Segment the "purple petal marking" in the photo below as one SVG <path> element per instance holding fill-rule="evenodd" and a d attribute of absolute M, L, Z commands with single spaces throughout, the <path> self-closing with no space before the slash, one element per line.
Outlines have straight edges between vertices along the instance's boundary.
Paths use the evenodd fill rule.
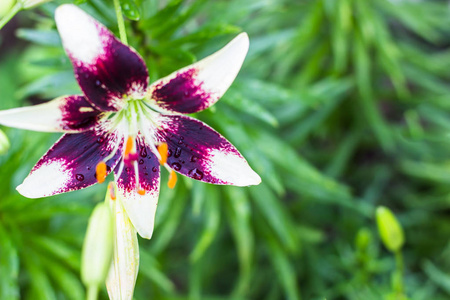
<path fill-rule="evenodd" d="M 111 36 L 108 43 L 105 46 L 105 54 L 98 57 L 93 65 L 87 65 L 72 59 L 76 78 L 82 90 L 89 100 L 92 103 L 101 110 L 106 111 L 116 111 L 121 109 L 125 102 L 121 99 L 125 96 L 135 97 L 138 98 L 143 96 L 148 84 L 148 72 L 144 62 L 140 56 L 133 50 L 119 42 L 115 37 Z"/>
<path fill-rule="evenodd" d="M 166 82 L 163 80 L 155 84 L 153 87 L 151 98 L 157 102 L 157 104 L 165 109 L 182 113 L 193 113 L 207 108 L 210 104 L 218 100 L 217 96 L 205 91 L 202 87 L 202 82 L 196 81 L 197 70 L 194 67 L 177 73 L 175 77 Z"/>
<path fill-rule="evenodd" d="M 149 79 L 147 69 L 143 60 L 134 50 L 123 44 L 104 26 L 80 9 L 74 5 L 67 4 L 61 6 L 56 10 L 55 17 L 58 29 L 62 39 L 63 45 L 74 67 L 75 76 L 82 90 L 90 102 L 102 111 L 116 111 L 121 109 L 125 103 L 122 97 L 127 96 L 138 99 L 143 97 L 147 88 Z"/>
<path fill-rule="evenodd" d="M 85 188 L 96 183 L 96 165 L 112 152 L 116 143 L 119 142 L 123 145 L 123 137 L 119 141 L 116 133 L 111 133 L 107 135 L 102 132 L 91 130 L 82 133 L 74 134 L 65 134 L 55 144 L 37 163 L 23 183 L 17 189 L 23 195 L 30 198 L 34 198 L 43 197 Z M 106 162 L 108 173 L 115 167 L 121 156 L 121 152 L 119 150 L 111 159 Z"/>
<path fill-rule="evenodd" d="M 260 183 L 260 178 L 250 167 L 246 161 L 234 146 L 216 131 L 202 122 L 186 116 L 176 115 L 164 116 L 161 124 L 161 128 L 157 134 L 160 142 L 166 142 L 168 145 L 168 165 L 174 170 L 193 179 L 215 184 L 225 184 L 243 186 Z"/>
<path fill-rule="evenodd" d="M 135 193 L 137 189 L 142 189 L 148 192 L 154 192 L 159 190 L 159 180 L 160 174 L 159 161 L 155 154 L 151 150 L 149 146 L 145 145 L 144 141 L 140 136 L 136 140 L 136 160 L 138 168 L 139 182 L 139 186 L 136 185 L 134 163 L 124 163 L 124 165 L 121 174 L 118 174 L 121 165 L 117 165 L 114 171 L 117 178 L 117 183 L 118 187 L 128 193 Z"/>
<path fill-rule="evenodd" d="M 90 129 L 94 127 L 98 120 L 98 116 L 101 112 L 95 108 L 88 102 L 84 96 L 75 95 L 71 96 L 65 97 L 65 101 L 61 103 L 60 108 L 62 113 L 61 118 L 62 128 L 63 130 L 80 131 L 84 131 Z"/>
<path fill-rule="evenodd" d="M 193 64 L 171 74 L 157 81 L 150 86 L 146 99 L 156 101 L 156 104 L 171 112 L 186 113 L 193 113 L 207 108 L 219 100 L 231 85 L 238 73 L 241 67 L 249 47 L 249 40 L 246 33 L 241 33 L 223 48 L 211 55 Z"/>

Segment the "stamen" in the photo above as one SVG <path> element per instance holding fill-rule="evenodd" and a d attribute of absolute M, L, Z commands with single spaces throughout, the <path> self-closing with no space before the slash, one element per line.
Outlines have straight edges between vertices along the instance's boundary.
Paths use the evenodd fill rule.
<path fill-rule="evenodd" d="M 107 167 L 105 162 L 102 161 L 98 163 L 96 167 L 96 178 L 99 184 L 104 182 L 107 175 Z"/>
<path fill-rule="evenodd" d="M 173 189 L 175 187 L 177 180 L 177 176 L 175 172 L 176 171 L 171 170 L 169 177 L 168 183 L 168 187 L 171 189 Z"/>
<path fill-rule="evenodd" d="M 127 158 L 133 149 L 133 140 L 134 140 L 132 136 L 129 136 L 126 143 L 125 151 L 124 155 L 126 159 Z"/>
<path fill-rule="evenodd" d="M 163 142 L 162 144 L 158 145 L 157 149 L 159 153 L 161 158 L 160 160 L 160 164 L 163 165 L 167 162 L 168 152 L 168 144 Z"/>
<path fill-rule="evenodd" d="M 147 192 L 143 189 L 138 189 L 137 192 L 139 195 L 144 196 L 146 193 Z"/>
<path fill-rule="evenodd" d="M 114 183 L 112 182 L 110 182 L 108 186 L 108 188 L 111 200 L 116 200 L 115 189 Z"/>

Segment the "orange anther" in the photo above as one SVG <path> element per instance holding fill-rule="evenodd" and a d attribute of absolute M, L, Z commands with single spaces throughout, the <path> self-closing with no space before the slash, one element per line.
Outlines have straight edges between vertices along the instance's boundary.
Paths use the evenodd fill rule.
<path fill-rule="evenodd" d="M 177 181 L 177 177 L 175 171 L 171 170 L 171 172 L 169 176 L 168 185 L 169 188 L 172 189 L 175 187 Z"/>
<path fill-rule="evenodd" d="M 107 175 L 107 167 L 105 163 L 105 162 L 101 161 L 103 162 L 99 162 L 96 167 L 96 178 L 99 184 L 104 182 Z"/>
<path fill-rule="evenodd" d="M 125 157 L 129 157 L 127 156 L 131 153 L 133 146 L 133 137 L 131 136 L 129 136 L 126 143 L 125 152 Z"/>
<path fill-rule="evenodd" d="M 111 200 L 116 200 L 115 189 L 114 183 L 112 182 L 110 182 L 108 186 L 109 193 Z"/>
<path fill-rule="evenodd" d="M 158 144 L 157 149 L 161 157 L 160 161 L 161 165 L 163 165 L 167 162 L 168 152 L 168 147 L 167 143 L 163 143 L 159 145 Z"/>
<path fill-rule="evenodd" d="M 144 196 L 146 193 L 147 192 L 143 189 L 138 189 L 137 192 L 139 195 Z"/>

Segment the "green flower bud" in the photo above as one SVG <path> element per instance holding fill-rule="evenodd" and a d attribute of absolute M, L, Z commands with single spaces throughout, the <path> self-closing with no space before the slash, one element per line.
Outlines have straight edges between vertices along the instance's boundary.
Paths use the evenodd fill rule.
<path fill-rule="evenodd" d="M 109 207 L 107 203 L 103 202 L 98 204 L 93 211 L 89 221 L 85 238 L 82 251 L 81 264 L 81 278 L 83 282 L 89 290 L 96 290 L 99 286 L 104 284 L 111 266 L 113 254 L 114 240 L 114 233 L 112 215 Z M 110 195 L 107 192 L 107 197 Z"/>
<path fill-rule="evenodd" d="M 113 183 L 110 183 L 109 190 L 112 195 L 117 195 L 117 198 L 111 197 L 110 205 L 113 216 L 116 235 L 114 236 L 115 243 L 113 263 L 106 284 L 109 297 L 112 300 L 129 300 L 133 299 L 133 294 L 139 268 L 139 249 L 136 230 L 130 220 L 122 203 L 122 196 L 117 190 Z"/>
<path fill-rule="evenodd" d="M 0 155 L 2 155 L 6 153 L 9 149 L 10 147 L 10 143 L 8 138 L 5 133 L 1 130 L 0 131 Z"/>
<path fill-rule="evenodd" d="M 400 250 L 404 243 L 404 235 L 403 230 L 400 224 L 392 212 L 386 207 L 381 206 L 376 209 L 376 217 L 379 233 L 382 240 L 385 246 L 388 250 L 392 252 L 396 252 Z"/>
<path fill-rule="evenodd" d="M 15 0 L 1 0 L 0 3 L 0 18 L 1 18 L 7 14 L 12 8 L 15 2 Z"/>

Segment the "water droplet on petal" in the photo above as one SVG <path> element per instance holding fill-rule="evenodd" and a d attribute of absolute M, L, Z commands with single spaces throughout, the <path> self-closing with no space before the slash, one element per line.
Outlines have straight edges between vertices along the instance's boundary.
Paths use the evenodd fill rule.
<path fill-rule="evenodd" d="M 177 163 L 173 163 L 172 166 L 173 169 L 177 171 L 179 171 L 181 168 L 181 164 Z"/>
<path fill-rule="evenodd" d="M 153 167 L 152 170 L 153 172 L 157 172 L 158 168 L 157 167 Z"/>
<path fill-rule="evenodd" d="M 83 181 L 84 179 L 84 175 L 80 174 L 76 174 L 76 176 L 75 176 L 78 181 Z"/>
<path fill-rule="evenodd" d="M 171 157 L 173 152 L 172 151 L 170 148 L 168 151 L 168 157 Z"/>
<path fill-rule="evenodd" d="M 100 86 L 101 85 L 101 81 L 100 80 L 96 80 L 95 83 L 96 86 Z"/>
<path fill-rule="evenodd" d="M 104 137 L 98 137 L 97 139 L 97 143 L 103 143 L 104 141 Z"/>
<path fill-rule="evenodd" d="M 139 162 L 139 164 L 144 164 L 144 160 L 142 159 L 140 159 Z"/>
<path fill-rule="evenodd" d="M 198 157 L 197 157 L 193 155 L 192 157 L 191 155 L 190 161 L 192 162 L 196 162 L 198 159 Z"/>
<path fill-rule="evenodd" d="M 191 170 L 190 170 L 188 174 L 191 178 L 198 180 L 201 180 L 202 179 L 204 175 L 203 172 L 202 172 L 196 168 L 195 168 Z"/>
<path fill-rule="evenodd" d="M 174 157 L 176 158 L 180 157 L 182 149 L 179 147 L 177 147 L 175 151 Z"/>

